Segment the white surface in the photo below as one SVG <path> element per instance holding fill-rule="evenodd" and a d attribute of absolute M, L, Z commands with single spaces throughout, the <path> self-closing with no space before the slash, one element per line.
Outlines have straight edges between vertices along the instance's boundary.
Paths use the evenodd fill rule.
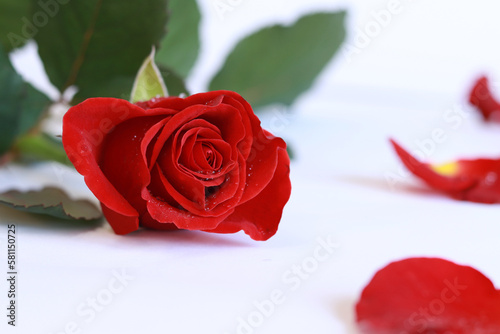
<path fill-rule="evenodd" d="M 465 102 L 465 95 L 476 76 L 484 71 L 494 80 L 500 80 L 500 50 L 497 40 L 499 6 L 485 0 L 472 2 L 401 1 L 404 10 L 365 48 L 349 62 L 342 54 L 329 65 L 312 90 L 300 98 L 291 110 L 273 109 L 263 117 L 264 125 L 288 141 L 296 152 L 291 174 L 293 190 L 277 234 L 267 242 L 254 242 L 244 234 L 216 235 L 198 232 L 166 232 L 140 231 L 127 236 L 115 236 L 108 226 L 74 226 L 32 216 L 1 207 L 0 264 L 5 262 L 6 225 L 13 223 L 18 227 L 19 271 L 18 327 L 11 329 L 4 319 L 0 324 L 1 332 L 14 333 L 246 333 L 272 334 L 281 333 L 355 333 L 353 306 L 361 290 L 377 269 L 396 259 L 413 256 L 438 256 L 476 267 L 500 286 L 500 269 L 498 265 L 500 218 L 498 207 L 456 201 L 432 192 L 412 177 L 404 174 L 386 139 L 391 135 L 411 150 L 419 150 L 417 142 L 428 143 L 426 157 L 436 162 L 461 157 L 500 156 L 500 126 L 483 124 Z M 364 28 L 372 19 L 370 11 L 386 8 L 389 1 L 354 1 L 349 4 L 332 1 L 242 1 L 221 20 L 208 0 L 201 3 L 207 16 L 203 26 L 203 53 L 189 82 L 193 90 L 202 90 L 224 54 L 236 40 L 256 27 L 273 22 L 289 22 L 302 13 L 317 9 L 349 7 L 350 43 L 356 39 L 356 27 Z M 35 171 L 15 166 L 0 170 L 0 187 L 5 188 L 52 184 L 69 185 L 74 196 L 91 196 L 79 176 L 48 163 Z M 100 298 L 106 305 L 90 320 L 88 298 Z M 438 127 L 446 133 L 446 142 L 432 146 L 429 142 L 431 132 Z M 49 89 L 40 72 L 33 67 L 25 73 L 41 87 Z M 332 239 L 337 245 L 332 254 L 317 251 L 321 243 Z M 116 273 L 124 271 L 132 277 L 123 288 L 115 280 Z M 447 117 L 453 108 L 463 110 L 466 116 L 451 121 Z M 0 279 L 0 306 L 5 304 L 6 281 Z M 311 270 L 307 277 L 294 273 L 295 265 Z M 15 59 L 17 66 L 34 63 L 17 55 Z M 388 176 L 397 177 L 395 185 L 387 181 Z M 121 292 L 109 293 L 110 285 Z M 281 291 L 283 296 L 277 301 L 275 294 Z M 261 312 L 256 304 L 268 306 Z M 74 321 L 79 330 L 71 329 Z"/>

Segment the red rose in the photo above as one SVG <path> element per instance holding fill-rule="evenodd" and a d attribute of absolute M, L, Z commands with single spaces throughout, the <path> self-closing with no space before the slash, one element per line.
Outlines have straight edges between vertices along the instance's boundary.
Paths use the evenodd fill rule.
<path fill-rule="evenodd" d="M 170 97 L 132 104 L 124 100 L 112 98 L 97 98 L 89 99 L 71 108 L 63 119 L 63 143 L 67 154 L 79 173 L 85 176 L 85 182 L 101 203 L 104 214 L 117 235 L 136 231 L 140 226 L 158 229 L 176 229 L 199 230 L 218 233 L 232 233 L 242 230 L 256 240 L 266 240 L 275 234 L 282 214 L 282 210 L 290 195 L 289 160 L 284 141 L 261 128 L 260 122 L 253 112 L 250 105 L 238 94 L 228 91 L 215 91 L 190 96 L 186 98 Z"/>

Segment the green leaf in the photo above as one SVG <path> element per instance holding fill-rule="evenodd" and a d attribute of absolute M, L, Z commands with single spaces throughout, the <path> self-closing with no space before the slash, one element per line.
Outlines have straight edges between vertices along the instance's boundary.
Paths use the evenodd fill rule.
<path fill-rule="evenodd" d="M 40 55 L 50 80 L 61 92 L 73 84 L 79 89 L 72 102 L 79 102 L 88 97 L 107 96 L 125 98 L 129 95 L 137 70 L 150 52 L 152 47 L 158 44 L 164 34 L 167 20 L 167 0 L 132 0 L 125 2 L 121 0 L 86 0 L 84 1 L 70 1 L 60 7 L 58 14 L 51 18 L 45 26 L 41 27 L 35 37 Z"/>
<path fill-rule="evenodd" d="M 50 102 L 49 98 L 24 81 L 15 71 L 10 62 L 7 55 L 0 45 L 0 155 L 9 150 L 17 137 L 25 133 L 37 124 L 41 115 L 48 106 Z"/>
<path fill-rule="evenodd" d="M 31 0 L 0 0 L 0 42 L 6 51 L 23 46 L 27 40 L 33 37 L 37 29 L 30 20 L 31 6 Z"/>
<path fill-rule="evenodd" d="M 160 66 L 159 69 L 169 92 L 171 96 L 178 96 L 182 94 L 190 95 L 186 87 L 183 79 L 176 73 L 171 69 Z"/>
<path fill-rule="evenodd" d="M 154 47 L 149 56 L 145 59 L 136 76 L 132 90 L 130 102 L 134 103 L 140 101 L 146 101 L 156 97 L 163 97 L 168 96 L 168 92 L 160 72 L 154 61 L 155 50 Z"/>
<path fill-rule="evenodd" d="M 101 218 L 102 214 L 98 208 L 91 202 L 87 200 L 73 200 L 63 191 L 56 188 L 48 187 L 38 191 L 32 191 L 24 192 L 13 190 L 0 194 L 0 203 L 6 205 L 15 209 L 32 213 L 48 215 L 59 218 L 69 220 L 95 220 Z"/>
<path fill-rule="evenodd" d="M 185 79 L 197 59 L 200 46 L 199 27 L 201 15 L 196 0 L 169 0 L 169 9 L 170 17 L 167 26 L 168 33 L 162 41 L 156 56 L 156 60 L 158 64 L 172 69 Z"/>
<path fill-rule="evenodd" d="M 227 89 L 238 92 L 255 108 L 274 103 L 292 104 L 297 96 L 311 87 L 314 80 L 339 49 L 345 37 L 345 29 L 344 25 L 345 11 L 340 12 L 312 14 L 301 18 L 294 25 L 287 27 L 278 25 L 266 28 L 240 41 L 228 57 L 223 67 L 213 79 L 209 86 L 211 90 Z"/>
<path fill-rule="evenodd" d="M 294 160 L 295 158 L 295 151 L 288 143 L 287 145 L 287 149 L 286 147 L 287 153 L 289 156 L 290 160 Z"/>
<path fill-rule="evenodd" d="M 61 141 L 54 137 L 44 133 L 33 134 L 33 135 L 30 134 L 19 137 L 15 144 L 15 149 L 20 156 L 21 159 L 25 161 L 38 161 L 42 160 L 49 161 L 55 161 L 69 166 L 73 166 L 66 154 Z"/>

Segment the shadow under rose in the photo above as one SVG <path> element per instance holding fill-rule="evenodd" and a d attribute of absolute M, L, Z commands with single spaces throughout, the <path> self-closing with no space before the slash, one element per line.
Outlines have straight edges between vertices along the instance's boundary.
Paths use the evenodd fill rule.
<path fill-rule="evenodd" d="M 177 230 L 161 230 L 145 229 L 143 228 L 122 237 L 129 239 L 128 241 L 144 243 L 144 242 L 153 243 L 157 242 L 173 244 L 191 245 L 189 246 L 197 245 L 206 247 L 207 246 L 238 247 L 250 247 L 255 246 L 258 242 L 252 240 L 246 235 L 242 233 L 232 234 L 217 234 L 199 231 Z"/>
<path fill-rule="evenodd" d="M 198 231 L 176 230 L 169 231 L 148 229 L 142 228 L 126 235 L 116 235 L 108 224 L 104 218 L 92 221 L 78 220 L 67 220 L 41 214 L 36 214 L 20 211 L 0 204 L 0 225 L 16 224 L 17 227 L 31 230 L 31 232 L 48 234 L 53 233 L 75 233 L 79 234 L 89 232 L 97 238 L 107 237 L 110 239 L 117 239 L 121 242 L 126 243 L 154 244 L 185 245 L 213 246 L 232 247 L 253 247 L 259 244 L 248 236 L 242 233 L 232 234 L 216 234 Z"/>
<path fill-rule="evenodd" d="M 348 183 L 360 186 L 367 187 L 393 193 L 409 193 L 418 195 L 429 196 L 433 196 L 446 197 L 446 195 L 427 187 L 424 183 L 417 185 L 406 183 L 401 182 L 391 185 L 385 180 L 380 178 L 352 175 L 344 176 L 338 177 L 339 181 Z"/>

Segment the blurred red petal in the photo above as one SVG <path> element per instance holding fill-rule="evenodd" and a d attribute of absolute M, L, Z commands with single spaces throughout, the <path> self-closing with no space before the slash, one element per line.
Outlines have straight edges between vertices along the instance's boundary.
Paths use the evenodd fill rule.
<path fill-rule="evenodd" d="M 492 159 L 460 160 L 455 162 L 441 166 L 434 166 L 427 163 L 420 162 L 393 140 L 391 140 L 392 145 L 403 163 L 413 174 L 421 179 L 434 189 L 444 192 L 457 199 L 489 204 L 494 203 L 500 203 L 500 181 L 499 177 L 500 167 L 500 159 Z"/>
<path fill-rule="evenodd" d="M 485 120 L 490 121 L 500 122 L 500 103 L 494 98 L 489 86 L 489 80 L 484 76 L 478 79 L 470 93 L 469 100 L 471 104 L 477 107 L 482 114 Z"/>
<path fill-rule="evenodd" d="M 444 334 L 487 334 L 500 333 L 500 292 L 496 290 L 491 281 L 481 273 L 473 268 L 459 265 L 442 259 L 434 258 L 410 258 L 390 264 L 376 273 L 370 282 L 364 289 L 356 306 L 357 323 L 362 333 L 371 334 L 414 334 L 421 333 Z"/>

